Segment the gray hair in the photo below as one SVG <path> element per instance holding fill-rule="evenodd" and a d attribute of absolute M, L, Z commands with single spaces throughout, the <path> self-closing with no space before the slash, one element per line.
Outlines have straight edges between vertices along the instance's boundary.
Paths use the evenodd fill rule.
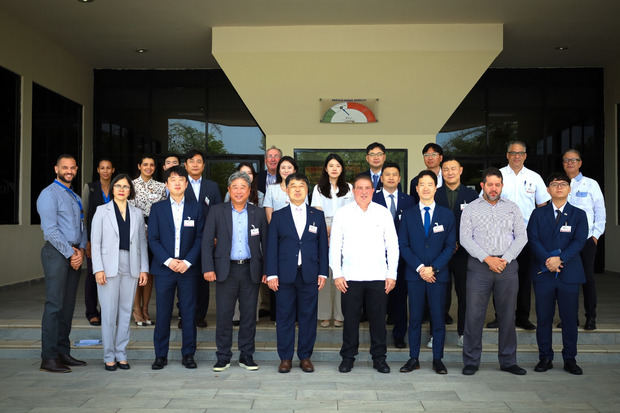
<path fill-rule="evenodd" d="M 512 145 L 518 145 L 522 146 L 527 152 L 527 146 L 525 142 L 521 140 L 512 140 L 508 142 L 507 147 L 507 152 L 509 152 Z"/>
<path fill-rule="evenodd" d="M 274 145 L 270 146 L 265 152 L 265 157 L 269 151 L 272 150 L 277 150 L 282 158 L 283 154 L 281 150 L 282 149 L 280 149 Z"/>
<path fill-rule="evenodd" d="M 251 187 L 251 180 L 248 174 L 244 172 L 237 171 L 230 175 L 228 179 L 228 185 L 226 186 L 230 187 L 233 181 L 237 179 L 243 179 L 248 185 L 248 187 Z"/>

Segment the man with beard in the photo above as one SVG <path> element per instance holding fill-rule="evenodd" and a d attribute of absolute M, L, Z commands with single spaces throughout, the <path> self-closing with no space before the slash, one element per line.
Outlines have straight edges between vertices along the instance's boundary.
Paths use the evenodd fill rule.
<path fill-rule="evenodd" d="M 464 366 L 463 375 L 473 375 L 479 369 L 482 347 L 482 332 L 491 291 L 493 292 L 499 329 L 498 356 L 501 370 L 522 376 L 527 372 L 516 364 L 516 355 L 517 345 L 514 313 L 519 283 L 517 257 L 527 242 L 526 228 L 518 205 L 501 197 L 503 185 L 501 172 L 497 168 L 489 167 L 483 174 L 481 185 L 483 197 L 475 200 L 465 207 L 462 214 L 460 226 L 460 244 L 469 253 L 466 292 L 467 307 L 466 312 L 463 355 Z"/>
<path fill-rule="evenodd" d="M 37 200 L 37 210 L 40 216 L 45 242 L 41 252 L 41 259 L 45 277 L 46 299 L 42 321 L 42 361 L 40 369 L 47 372 L 62 373 L 72 372 L 70 366 L 85 366 L 86 362 L 78 360 L 70 356 L 70 342 L 69 338 L 74 310 L 77 289 L 79 281 L 79 271 L 83 261 L 87 238 L 84 223 L 84 211 L 79 196 L 72 191 L 70 185 L 78 170 L 76 159 L 72 155 L 64 154 L 58 157 L 55 167 L 56 179 L 42 191 Z"/>

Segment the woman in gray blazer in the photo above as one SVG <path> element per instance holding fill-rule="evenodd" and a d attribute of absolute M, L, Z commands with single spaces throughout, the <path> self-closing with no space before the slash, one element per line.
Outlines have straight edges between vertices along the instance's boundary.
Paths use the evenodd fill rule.
<path fill-rule="evenodd" d="M 91 228 L 91 250 L 93 269 L 97 285 L 101 309 L 101 323 L 105 370 L 113 371 L 119 368 L 125 370 L 131 368 L 127 361 L 126 348 L 129 341 L 130 321 L 135 291 L 138 283 L 141 287 L 146 284 L 149 270 L 144 220 L 141 210 L 131 205 L 127 201 L 135 196 L 134 186 L 129 176 L 121 173 L 111 181 L 113 201 L 98 207 L 93 218 Z"/>

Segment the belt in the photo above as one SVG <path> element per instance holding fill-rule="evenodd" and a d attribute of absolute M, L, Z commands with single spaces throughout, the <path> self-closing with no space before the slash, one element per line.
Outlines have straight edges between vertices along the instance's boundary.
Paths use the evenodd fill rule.
<path fill-rule="evenodd" d="M 250 261 L 249 257 L 248 259 L 234 260 L 230 260 L 231 265 L 232 264 L 236 264 L 239 265 L 248 264 Z"/>

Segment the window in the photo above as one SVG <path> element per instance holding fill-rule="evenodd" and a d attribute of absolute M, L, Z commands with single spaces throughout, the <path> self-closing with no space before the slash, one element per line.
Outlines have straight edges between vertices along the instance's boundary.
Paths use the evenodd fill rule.
<path fill-rule="evenodd" d="M 0 96 L 0 151 L 4 154 L 3 161 L 0 167 L 0 224 L 18 224 L 19 192 L 20 142 L 20 109 L 21 91 L 20 76 L 0 66 L 0 88 L 3 92 Z"/>

